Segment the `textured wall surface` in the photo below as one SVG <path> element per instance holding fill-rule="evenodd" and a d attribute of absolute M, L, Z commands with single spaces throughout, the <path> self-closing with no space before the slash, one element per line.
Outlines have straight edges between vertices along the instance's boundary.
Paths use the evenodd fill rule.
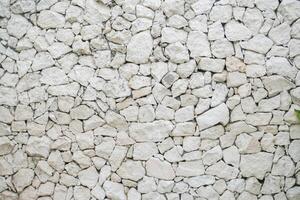
<path fill-rule="evenodd" d="M 300 107 L 300 1 L 294 0 L 114 0 L 0 0 L 0 200 L 219 200 L 300 200 L 300 125 L 294 110 Z"/>

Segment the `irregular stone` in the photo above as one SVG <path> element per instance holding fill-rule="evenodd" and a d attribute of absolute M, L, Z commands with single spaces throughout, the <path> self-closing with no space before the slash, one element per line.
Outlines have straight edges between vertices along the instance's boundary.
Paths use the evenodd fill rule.
<path fill-rule="evenodd" d="M 7 29 L 8 34 L 9 34 L 19 39 L 23 37 L 31 27 L 32 26 L 31 24 L 27 19 L 20 15 L 11 15 L 10 19 L 8 20 L 6 29 Z"/>
<path fill-rule="evenodd" d="M 31 68 L 34 70 L 32 71 L 36 71 L 53 66 L 55 63 L 55 62 L 51 56 L 48 52 L 38 52 L 35 56 L 33 60 L 33 62 L 31 66 Z"/>
<path fill-rule="evenodd" d="M 287 156 L 284 156 L 280 158 L 277 163 L 273 164 L 273 166 L 271 174 L 273 175 L 284 176 L 289 177 L 293 175 L 295 170 L 295 166 L 291 158 Z"/>
<path fill-rule="evenodd" d="M 191 31 L 188 36 L 187 43 L 187 47 L 191 53 L 191 57 L 194 58 L 201 56 L 207 56 L 209 57 L 211 55 L 209 43 L 207 37 L 204 33 L 197 31 Z"/>
<path fill-rule="evenodd" d="M 283 76 L 276 75 L 272 75 L 274 76 L 264 77 L 262 80 L 264 85 L 268 92 L 270 96 L 273 96 L 283 91 L 288 90 L 294 87 L 294 84 L 288 80 L 282 77 Z"/>
<path fill-rule="evenodd" d="M 187 37 L 187 33 L 185 31 L 169 27 L 166 27 L 162 29 L 161 35 L 161 42 L 171 43 L 180 42 L 185 42 Z"/>
<path fill-rule="evenodd" d="M 219 123 L 223 124 L 221 125 L 226 125 L 229 121 L 229 111 L 227 107 L 224 103 L 223 103 L 218 106 L 213 108 L 198 116 L 196 119 L 200 131 L 206 129 L 215 125 Z"/>
<path fill-rule="evenodd" d="M 9 154 L 12 150 L 14 146 L 14 144 L 10 141 L 8 137 L 0 137 L 0 153 L 1 157 L 3 155 Z"/>
<path fill-rule="evenodd" d="M 300 159 L 300 153 L 299 155 L 300 150 L 299 146 L 300 144 L 300 140 L 293 140 L 289 146 L 288 152 L 291 157 L 294 161 L 294 162 L 298 162 Z"/>
<path fill-rule="evenodd" d="M 47 49 L 53 58 L 60 58 L 71 51 L 72 49 L 68 46 L 63 43 L 59 42 L 54 42 L 52 45 L 47 48 Z M 82 73 L 81 75 L 83 75 Z"/>
<path fill-rule="evenodd" d="M 126 196 L 124 190 L 124 186 L 122 184 L 113 182 L 111 181 L 105 181 L 103 185 L 103 187 L 105 191 L 107 197 L 112 199 L 119 200 L 126 200 Z"/>
<path fill-rule="evenodd" d="M 64 84 L 68 82 L 68 79 L 66 75 L 62 69 L 55 67 L 51 67 L 53 68 L 48 68 L 43 70 L 42 73 L 41 80 L 40 78 L 41 83 L 47 84 L 50 85 L 57 85 Z"/>
<path fill-rule="evenodd" d="M 170 60 L 172 62 L 180 64 L 188 61 L 189 60 L 189 56 L 188 49 L 179 42 L 174 43 L 170 44 L 165 48 L 165 54 Z"/>
<path fill-rule="evenodd" d="M 294 187 L 293 187 L 289 189 L 286 193 L 286 195 L 288 199 L 289 200 L 295 200 L 299 199 L 300 195 L 300 187 L 298 186 Z"/>
<path fill-rule="evenodd" d="M 12 122 L 14 118 L 10 111 L 9 110 L 9 109 L 3 106 L 0 106 L 0 114 L 1 112 L 0 118 L 0 122 L 9 123 L 11 123 Z M 0 127 L 2 126 L 1 124 L 3 123 L 0 123 Z M 4 132 L 5 131 L 0 131 L 0 132 Z M 2 129 L 1 127 L 0 130 Z M 1 133 L 0 135 L 2 135 Z M 3 125 L 4 127 L 4 124 Z"/>
<path fill-rule="evenodd" d="M 80 105 L 80 106 L 73 108 L 70 110 L 70 115 L 72 119 L 86 119 L 92 116 L 94 113 L 93 109 L 92 109 L 89 107 L 85 105 Z"/>
<path fill-rule="evenodd" d="M 145 142 L 150 141 L 154 142 L 161 141 L 165 138 L 169 136 L 169 135 L 173 129 L 173 126 L 171 122 L 162 120 L 158 120 L 160 121 L 156 121 L 148 123 L 132 123 L 129 127 L 129 136 L 131 137 L 138 142 Z"/>
<path fill-rule="evenodd" d="M 160 159 L 156 158 L 150 158 L 146 163 L 146 169 L 147 175 L 153 177 L 166 180 L 172 180 L 174 177 L 175 179 L 175 173 L 171 165 L 171 164 L 166 161 L 161 161 Z M 156 170 L 159 169 L 161 170 Z"/>
<path fill-rule="evenodd" d="M 144 143 L 138 143 L 134 144 L 133 149 L 133 159 L 136 160 L 147 160 L 153 156 L 154 155 L 158 153 L 157 147 L 155 143 L 151 142 L 146 142 Z"/>
<path fill-rule="evenodd" d="M 179 162 L 178 166 L 176 170 L 176 176 L 182 176 L 187 177 L 198 176 L 204 174 L 204 166 L 201 160 L 197 161 L 193 161 Z"/>
<path fill-rule="evenodd" d="M 51 10 L 42 10 L 38 16 L 37 23 L 40 27 L 47 29 L 50 28 L 62 28 L 65 24 L 65 20 L 64 16 L 58 13 Z"/>
<path fill-rule="evenodd" d="M 90 190 L 88 188 L 81 186 L 75 186 L 74 189 L 74 199 L 77 200 L 89 200 L 91 195 L 90 194 Z"/>
<path fill-rule="evenodd" d="M 270 113 L 256 113 L 252 114 L 248 114 L 246 118 L 246 123 L 247 123 L 254 126 L 260 126 L 269 124 L 270 121 L 272 117 L 272 114 Z"/>
<path fill-rule="evenodd" d="M 290 78 L 292 80 L 294 79 L 297 73 L 297 69 L 290 64 L 286 58 L 280 57 L 271 57 L 271 58 L 267 60 L 266 64 L 267 68 L 267 72 L 271 74 L 276 74 L 281 75 L 281 76 Z"/>
<path fill-rule="evenodd" d="M 197 1 L 191 5 L 192 9 L 194 10 L 195 14 L 199 15 L 200 14 L 208 13 L 211 9 L 215 1 L 216 0 L 205 0 L 201 1 Z"/>
<path fill-rule="evenodd" d="M 34 177 L 34 171 L 32 169 L 26 168 L 22 168 L 24 169 L 20 169 L 17 173 L 13 175 L 12 179 L 12 183 L 13 183 L 17 191 L 20 192 L 24 190 L 25 188 L 31 184 Z"/>
<path fill-rule="evenodd" d="M 227 75 L 227 86 L 230 87 L 237 87 L 246 83 L 247 83 L 247 81 L 246 74 L 238 72 L 229 72 Z"/>
<path fill-rule="evenodd" d="M 234 20 L 233 20 L 226 23 L 225 28 L 225 34 L 228 40 L 231 41 L 235 41 L 246 40 L 250 39 L 251 35 L 252 35 L 250 31 L 247 27 L 240 23 Z"/>
<path fill-rule="evenodd" d="M 60 152 L 58 151 L 52 151 L 49 156 L 48 159 L 48 163 L 51 167 L 60 172 L 62 172 L 64 170 L 65 166 L 65 164 L 62 157 Z"/>
<path fill-rule="evenodd" d="M 126 97 L 131 95 L 131 90 L 128 85 L 128 83 L 125 79 L 121 78 L 117 78 L 107 82 L 107 83 L 104 84 L 103 90 L 105 94 L 109 97 L 115 98 Z"/>
<path fill-rule="evenodd" d="M 80 85 L 76 82 L 71 82 L 73 83 L 63 85 L 53 86 L 48 87 L 47 92 L 52 95 L 57 96 L 69 96 L 76 97 L 78 92 L 80 88 Z"/>
<path fill-rule="evenodd" d="M 30 137 L 29 137 L 26 148 L 26 152 L 31 156 L 35 156 L 40 157 L 47 158 L 49 154 L 50 150 L 50 144 L 51 140 L 47 137 L 46 136 L 40 137 L 32 136 Z"/>
<path fill-rule="evenodd" d="M 78 178 L 79 178 L 81 184 L 91 189 L 97 184 L 99 175 L 95 167 L 93 166 L 92 166 L 88 168 L 79 172 L 78 174 Z"/>
<path fill-rule="evenodd" d="M 220 161 L 207 168 L 205 173 L 209 175 L 213 175 L 218 177 L 222 179 L 229 180 L 236 178 L 239 172 L 240 171 L 236 168 L 226 164 L 222 161 Z"/>
<path fill-rule="evenodd" d="M 224 68 L 225 64 L 225 61 L 222 59 L 203 58 L 200 61 L 199 66 L 198 64 L 199 69 L 207 71 L 216 72 L 222 72 Z"/>
<path fill-rule="evenodd" d="M 215 163 L 220 160 L 223 156 L 222 154 L 222 150 L 220 146 L 217 146 L 205 152 L 202 157 L 203 160 L 203 164 L 206 165 L 211 165 Z"/>
<path fill-rule="evenodd" d="M 259 153 L 246 155 L 241 155 L 241 161 L 240 165 L 241 173 L 244 177 L 249 177 L 253 176 L 259 179 L 263 179 L 266 173 L 271 171 L 273 156 L 274 155 L 270 153 L 260 152 Z"/>
<path fill-rule="evenodd" d="M 141 179 L 145 174 L 145 170 L 142 165 L 140 161 L 133 161 L 130 160 L 123 162 L 119 169 L 117 170 L 117 174 L 121 177 L 125 179 L 129 179 L 135 181 L 137 181 Z"/>
<path fill-rule="evenodd" d="M 275 27 L 270 30 L 268 35 L 270 39 L 271 39 L 278 45 L 287 44 L 290 39 L 290 34 L 291 30 L 290 26 L 286 23 L 283 23 Z"/>
<path fill-rule="evenodd" d="M 0 105 L 16 106 L 18 101 L 17 96 L 16 90 L 12 88 L 1 86 L 0 87 Z"/>
<path fill-rule="evenodd" d="M 254 51 L 258 53 L 265 54 L 270 50 L 273 44 L 273 41 L 269 39 L 269 38 L 262 34 L 257 34 L 259 35 L 256 35 L 252 38 L 249 40 L 245 42 L 241 42 L 241 47 L 248 50 Z"/>
<path fill-rule="evenodd" d="M 137 64 L 145 63 L 148 61 L 150 54 L 151 56 L 153 45 L 153 40 L 149 31 L 145 31 L 137 34 L 132 37 L 128 45 L 127 46 L 127 55 L 126 60 Z"/>

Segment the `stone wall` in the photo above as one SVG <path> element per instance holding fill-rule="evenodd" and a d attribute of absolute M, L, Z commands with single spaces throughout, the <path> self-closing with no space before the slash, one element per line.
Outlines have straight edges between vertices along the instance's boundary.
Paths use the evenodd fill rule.
<path fill-rule="evenodd" d="M 91 0 L 0 0 L 0 200 L 184 200 L 300 200 L 300 125 L 293 110 L 300 109 L 300 1 L 293 0 Z"/>

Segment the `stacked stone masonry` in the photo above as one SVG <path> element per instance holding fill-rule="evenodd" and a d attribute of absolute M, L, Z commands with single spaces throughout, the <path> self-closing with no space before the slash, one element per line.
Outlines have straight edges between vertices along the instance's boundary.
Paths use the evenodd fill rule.
<path fill-rule="evenodd" d="M 300 124 L 293 110 L 300 109 L 300 1 L 294 0 L 0 0 L 0 200 L 300 200 Z"/>

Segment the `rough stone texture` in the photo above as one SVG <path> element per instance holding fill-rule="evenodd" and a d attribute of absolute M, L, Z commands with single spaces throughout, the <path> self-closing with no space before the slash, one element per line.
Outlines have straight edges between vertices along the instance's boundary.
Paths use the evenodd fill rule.
<path fill-rule="evenodd" d="M 300 123 L 295 113 L 300 107 L 300 0 L 86 0 L 0 0 L 0 200 L 194 200 L 300 200 Z"/>

